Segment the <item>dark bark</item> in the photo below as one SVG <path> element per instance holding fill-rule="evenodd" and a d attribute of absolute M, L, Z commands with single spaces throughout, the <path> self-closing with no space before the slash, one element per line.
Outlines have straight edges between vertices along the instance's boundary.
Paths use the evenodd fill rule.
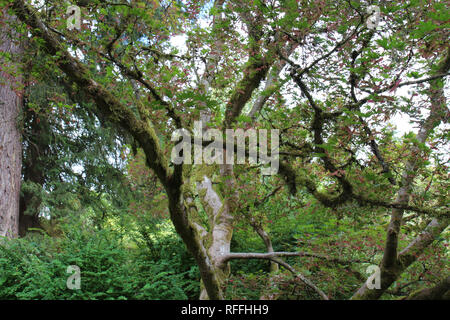
<path fill-rule="evenodd" d="M 26 149 L 24 151 L 24 156 L 22 168 L 23 180 L 29 183 L 32 183 L 41 188 L 45 182 L 45 164 L 42 162 L 49 160 L 43 156 L 48 155 L 49 145 L 49 133 L 50 128 L 48 122 L 43 115 L 39 115 L 24 106 L 24 115 L 25 121 L 29 126 L 29 135 L 27 139 Z M 30 228 L 41 228 L 39 216 L 42 200 L 40 194 L 36 191 L 22 190 L 20 201 L 19 224 L 19 236 L 24 237 Z"/>

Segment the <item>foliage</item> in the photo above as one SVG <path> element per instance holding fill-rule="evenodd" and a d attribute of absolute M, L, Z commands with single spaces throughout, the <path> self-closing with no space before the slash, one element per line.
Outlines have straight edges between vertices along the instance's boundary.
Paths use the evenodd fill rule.
<path fill-rule="evenodd" d="M 439 0 L 363 1 L 261 1 L 143 1 L 107 2 L 97 0 L 82 2 L 82 29 L 68 32 L 64 3 L 48 0 L 41 6 L 20 0 L 0 0 L 0 7 L 20 17 L 15 29 L 28 48 L 22 62 L 25 98 L 20 124 L 23 129 L 23 214 L 38 217 L 43 229 L 21 239 L 4 241 L 0 248 L 0 299 L 191 299 L 200 296 L 200 273 L 211 298 L 319 299 L 319 291 L 283 269 L 270 273 L 270 261 L 243 256 L 224 265 L 228 251 L 246 254 L 269 251 L 268 237 L 276 252 L 304 252 L 304 256 L 282 257 L 283 261 L 317 285 L 329 298 L 348 299 L 360 288 L 364 289 L 367 265 L 380 265 L 386 285 L 379 291 L 365 291 L 364 297 L 394 299 L 407 296 L 413 290 L 434 285 L 448 275 L 448 78 L 450 63 L 448 8 Z M 176 165 L 170 162 L 174 130 L 182 128 L 193 132 L 194 121 L 208 117 L 207 126 L 223 132 L 229 128 L 280 130 L 280 165 L 277 175 L 260 176 L 260 164 L 214 165 Z M 82 269 L 82 290 L 72 292 L 65 287 L 65 267 L 74 264 Z M 367 8 L 379 4 L 382 20 L 376 29 L 367 28 Z M 419 237 L 428 225 L 439 223 L 438 233 Z M 399 132 L 398 117 L 409 118 L 408 129 Z M 201 191 L 202 181 L 211 182 L 211 189 Z M 400 260 L 400 253 L 409 248 L 407 258 Z M 12 58 L 5 53 L 0 56 L 7 61 Z"/>
<path fill-rule="evenodd" d="M 126 243 L 123 236 L 112 230 L 96 230 L 81 224 L 72 224 L 63 226 L 62 236 L 50 237 L 45 233 L 33 234 L 21 239 L 3 240 L 0 249 L 0 299 L 159 299 L 192 299 L 198 296 L 199 281 L 196 268 L 186 252 L 181 242 L 173 233 L 159 237 L 155 245 L 161 254 L 154 257 L 145 246 L 137 246 L 131 242 Z M 81 271 L 81 290 L 67 289 L 66 282 L 70 274 L 66 272 L 69 265 L 77 265 Z"/>

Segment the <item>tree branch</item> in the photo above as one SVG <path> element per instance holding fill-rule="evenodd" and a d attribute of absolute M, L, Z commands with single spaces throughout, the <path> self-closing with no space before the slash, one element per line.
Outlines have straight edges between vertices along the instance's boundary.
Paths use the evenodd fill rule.
<path fill-rule="evenodd" d="M 359 263 L 362 261 L 356 260 L 343 260 L 339 258 L 331 257 L 324 255 L 312 253 L 304 252 L 273 252 L 269 253 L 230 253 L 226 255 L 222 256 L 222 261 L 225 262 L 236 259 L 272 259 L 272 258 L 285 256 L 286 257 L 291 257 L 295 256 L 300 257 L 309 257 L 327 260 L 327 261 L 344 265 L 355 263 Z"/>
<path fill-rule="evenodd" d="M 449 294 L 450 288 L 450 277 L 447 277 L 447 278 L 443 280 L 433 287 L 431 288 L 426 288 L 419 291 L 413 293 L 404 300 L 441 300 L 445 299 L 444 297 Z"/>

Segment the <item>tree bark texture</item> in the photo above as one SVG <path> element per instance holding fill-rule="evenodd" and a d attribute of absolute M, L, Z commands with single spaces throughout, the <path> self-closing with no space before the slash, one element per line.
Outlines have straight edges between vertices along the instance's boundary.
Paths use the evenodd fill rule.
<path fill-rule="evenodd" d="M 19 217 L 19 204 L 21 180 L 21 160 L 22 156 L 21 137 L 21 133 L 19 127 L 23 95 L 20 88 L 21 78 L 18 72 L 18 64 L 8 61 L 4 61 L 3 58 L 0 62 L 0 236 L 5 237 L 17 237 L 18 233 Z M 16 18 L 10 16 L 5 13 L 0 13 L 3 21 L 0 25 L 0 52 L 10 54 L 13 61 L 19 60 L 22 50 L 20 43 L 11 38 L 9 23 L 13 22 Z"/>

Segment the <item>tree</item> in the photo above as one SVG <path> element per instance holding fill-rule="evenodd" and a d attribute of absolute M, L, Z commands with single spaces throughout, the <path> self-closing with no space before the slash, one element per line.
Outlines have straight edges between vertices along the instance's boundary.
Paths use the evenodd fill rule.
<path fill-rule="evenodd" d="M 17 237 L 18 233 L 19 219 L 19 205 L 21 178 L 21 158 L 22 154 L 20 124 L 23 97 L 22 88 L 22 77 L 19 71 L 19 63 L 23 49 L 17 37 L 11 37 L 11 26 L 16 18 L 6 13 L 6 11 L 3 7 L 0 13 L 1 17 L 0 34 L 0 78 L 2 79 L 0 85 L 0 116 L 1 120 L 0 133 L 0 236 L 5 237 Z M 12 35 L 18 35 L 13 30 Z"/>
<path fill-rule="evenodd" d="M 79 215 L 89 211 L 93 211 L 98 227 L 107 216 L 108 205 L 112 211 L 122 211 L 127 207 L 132 190 L 124 184 L 127 180 L 124 174 L 125 161 L 123 151 L 129 138 L 123 131 L 110 125 L 96 115 L 92 106 L 85 98 L 81 92 L 75 92 L 56 72 L 40 73 L 40 68 L 48 62 L 45 56 L 41 56 L 36 47 L 30 44 L 27 49 L 32 62 L 27 70 L 27 81 L 23 111 L 23 150 L 22 173 L 23 177 L 20 203 L 19 226 L 19 236 L 25 236 L 29 229 L 46 228 L 46 224 L 40 223 L 49 219 L 51 225 L 75 213 Z M 42 218 L 45 211 L 46 218 Z"/>
<path fill-rule="evenodd" d="M 444 79 L 448 74 L 449 52 L 446 34 L 445 9 L 438 2 L 390 3 L 382 5 L 382 12 L 390 21 L 379 31 L 366 28 L 366 2 L 340 1 L 305 2 L 235 1 L 216 0 L 209 10 L 210 28 L 199 28 L 206 2 L 184 5 L 178 2 L 162 2 L 158 5 L 135 2 L 108 4 L 94 1 L 82 12 L 92 23 L 74 35 L 66 31 L 63 16 L 64 8 L 54 5 L 55 19 L 47 19 L 44 11 L 35 13 L 25 1 L 15 0 L 12 6 L 19 18 L 41 42 L 42 48 L 72 83 L 95 103 L 99 113 L 128 132 L 144 151 L 148 167 L 152 169 L 167 193 L 171 220 L 199 267 L 204 288 L 200 298 L 222 299 L 230 270 L 229 261 L 236 259 L 269 259 L 294 273 L 323 299 L 329 299 L 319 287 L 281 258 L 290 256 L 309 257 L 311 252 L 274 252 L 261 223 L 252 216 L 255 207 L 277 193 L 286 184 L 289 197 L 297 197 L 300 191 L 309 193 L 324 207 L 338 211 L 350 204 L 380 210 L 392 210 L 381 267 L 382 289 L 369 291 L 364 284 L 353 298 L 379 298 L 397 278 L 447 226 L 449 218 L 442 176 L 433 183 L 431 200 L 421 197 L 423 189 L 413 187 L 413 178 L 441 165 L 442 160 L 433 148 L 446 142 L 438 126 L 449 117 L 443 93 Z M 252 166 L 170 164 L 171 134 L 175 129 L 185 128 L 192 131 L 195 120 L 201 120 L 206 128 L 216 126 L 225 133 L 225 129 L 252 126 L 265 129 L 278 128 L 282 133 L 279 173 L 263 181 L 274 189 L 261 195 L 261 189 L 249 187 L 262 181 Z M 249 221 L 267 244 L 268 253 L 232 253 L 230 247 L 236 222 L 241 214 L 247 214 Z M 420 121 L 420 131 L 404 137 L 399 153 L 390 128 L 376 129 L 399 110 Z M 430 224 L 404 249 L 398 254 L 398 240 L 404 211 L 415 212 Z M 185 32 L 187 52 L 182 54 L 172 47 L 170 39 Z M 420 99 L 395 94 L 398 88 L 417 85 Z M 344 263 L 339 257 L 314 255 L 323 260 Z M 428 117 L 423 119 L 418 109 L 430 109 Z M 97 73 L 99 65 L 105 65 L 106 74 Z M 77 57 L 81 53 L 96 60 Z M 281 70 L 289 65 L 288 72 Z"/>

